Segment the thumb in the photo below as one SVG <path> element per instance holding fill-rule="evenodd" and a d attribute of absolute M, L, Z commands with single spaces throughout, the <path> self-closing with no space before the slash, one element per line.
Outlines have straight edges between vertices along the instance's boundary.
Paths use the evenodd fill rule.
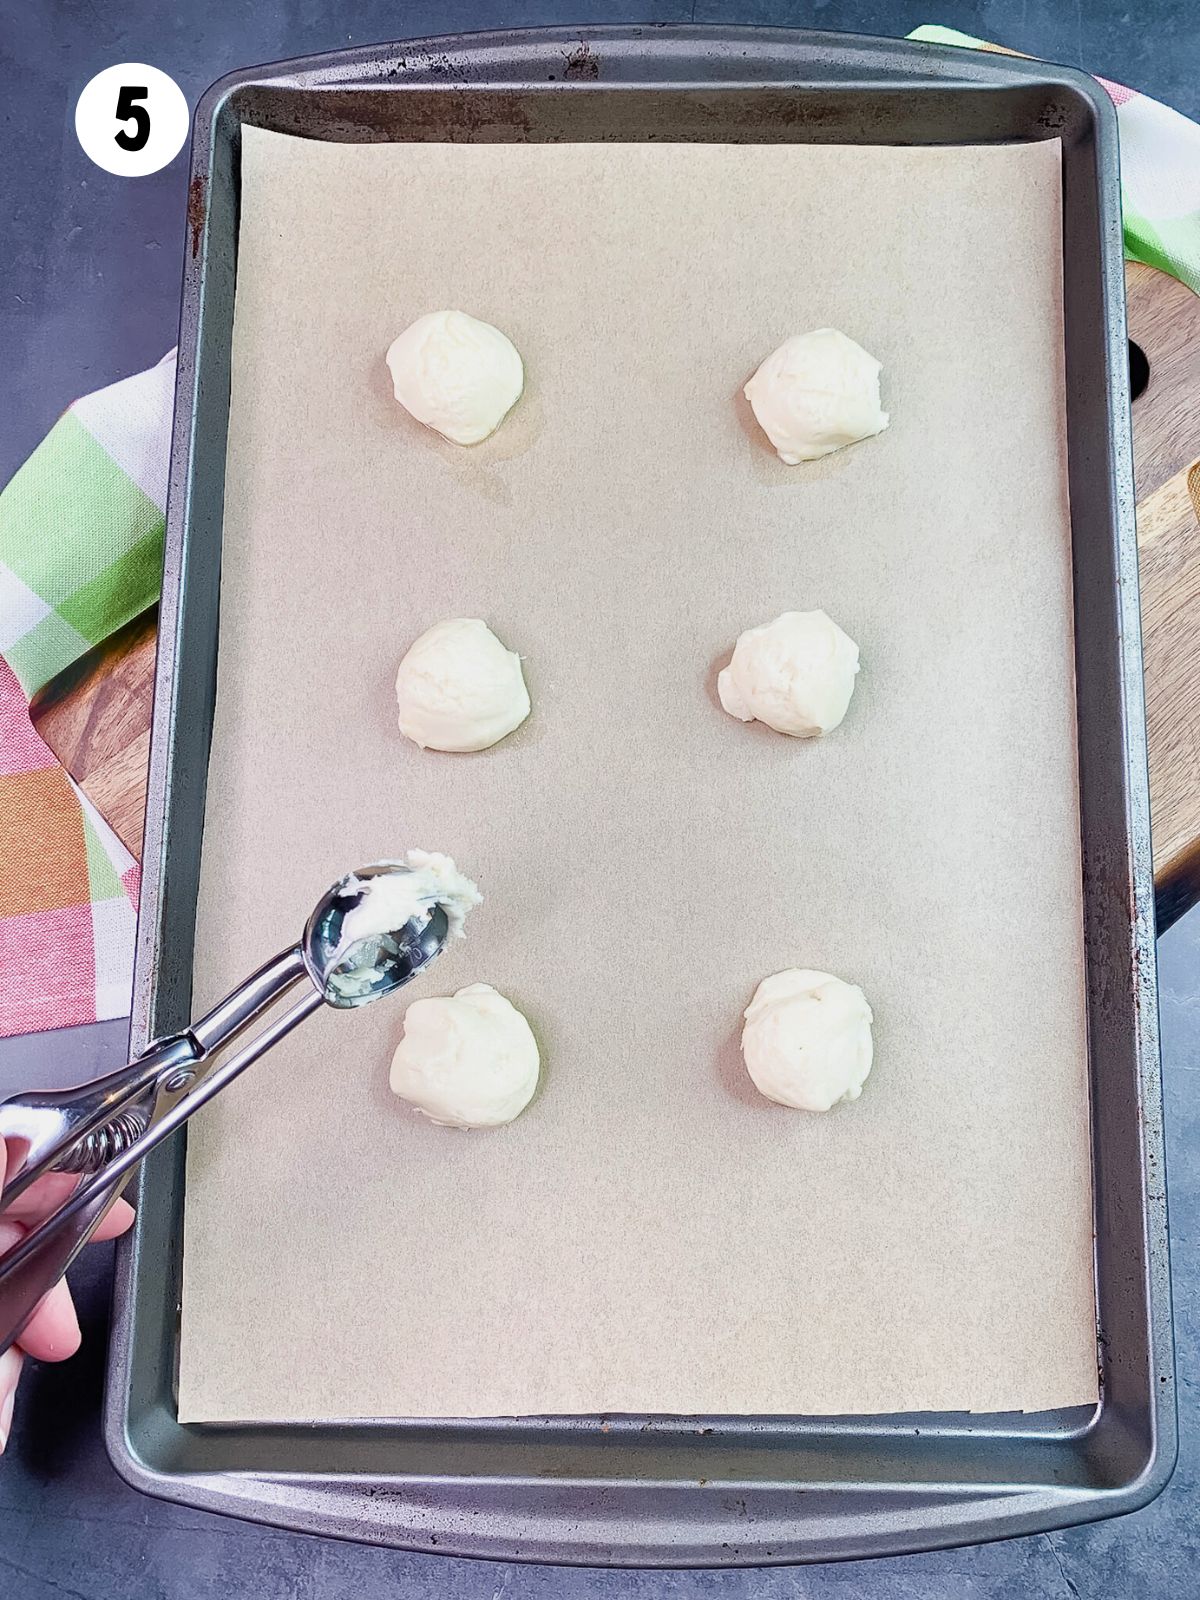
<path fill-rule="evenodd" d="M 15 1345 L 0 1355 L 0 1455 L 4 1452 L 11 1429 L 17 1385 L 23 1362 L 22 1353 Z"/>

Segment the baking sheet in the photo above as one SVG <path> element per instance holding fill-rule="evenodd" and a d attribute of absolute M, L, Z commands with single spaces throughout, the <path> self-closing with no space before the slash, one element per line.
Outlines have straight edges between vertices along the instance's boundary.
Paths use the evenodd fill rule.
<path fill-rule="evenodd" d="M 973 148 L 331 145 L 246 129 L 227 488 L 219 676 L 197 933 L 196 1001 L 205 1004 L 296 933 L 318 892 L 348 867 L 414 845 L 447 850 L 480 881 L 487 903 L 414 996 L 488 980 L 527 1011 L 544 1050 L 544 1086 L 524 1118 L 498 1133 L 435 1129 L 390 1098 L 385 1075 L 403 1004 L 314 1017 L 191 1127 L 179 1402 L 183 1421 L 644 1411 L 709 1414 L 1040 1409 L 1097 1398 L 1062 367 L 1058 145 Z M 820 1119 L 770 1106 L 748 1088 L 736 1046 L 741 1012 L 761 976 L 789 965 L 820 966 L 863 984 L 876 1012 L 877 1064 L 861 1101 Z M 424 626 L 447 615 L 481 615 L 525 658 L 535 714 L 515 736 L 479 757 L 419 753 L 395 732 L 391 685 L 398 656 Z M 789 332 L 838 325 L 882 359 L 889 432 L 825 462 L 787 470 L 756 435 L 737 393 L 756 362 Z M 382 352 L 416 314 L 457 304 L 509 331 L 527 362 L 528 394 L 495 440 L 464 453 L 417 428 L 391 400 Z M 846 724 L 825 741 L 789 742 L 717 710 L 714 678 L 738 631 L 790 607 L 827 608 L 863 647 L 863 670 Z"/>

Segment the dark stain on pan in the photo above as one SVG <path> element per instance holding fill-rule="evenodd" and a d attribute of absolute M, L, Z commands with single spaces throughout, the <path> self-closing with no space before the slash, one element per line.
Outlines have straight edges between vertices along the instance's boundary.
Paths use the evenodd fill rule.
<path fill-rule="evenodd" d="M 189 186 L 187 208 L 187 219 L 191 234 L 191 257 L 195 260 L 199 251 L 200 241 L 206 218 L 207 199 L 206 180 L 203 175 L 195 175 Z"/>
<path fill-rule="evenodd" d="M 586 41 L 582 41 L 579 46 L 566 56 L 563 73 L 564 79 L 568 81 L 587 81 L 599 79 L 599 60 L 592 53 L 590 44 Z"/>
<path fill-rule="evenodd" d="M 511 90 L 493 90 L 462 93 L 457 87 L 442 86 L 426 88 L 420 95 L 394 95 L 387 90 L 344 93 L 334 90 L 324 92 L 321 138 L 358 143 L 404 140 L 465 143 L 482 142 L 514 142 L 535 134 L 527 96 Z M 269 107 L 272 127 L 278 128 L 289 112 L 287 104 Z M 310 138 L 312 130 L 293 121 L 283 129 Z"/>
<path fill-rule="evenodd" d="M 1038 118 L 1038 124 L 1049 133 L 1061 133 L 1068 127 L 1070 119 L 1067 111 L 1061 104 L 1052 101 L 1045 106 Z"/>

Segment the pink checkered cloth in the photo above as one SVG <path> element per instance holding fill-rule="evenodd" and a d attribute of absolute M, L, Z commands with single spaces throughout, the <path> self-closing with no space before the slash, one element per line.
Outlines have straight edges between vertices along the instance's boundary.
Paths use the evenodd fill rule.
<path fill-rule="evenodd" d="M 139 873 L 138 865 L 33 729 L 24 692 L 7 664 L 0 660 L 0 1037 L 128 1015 Z"/>

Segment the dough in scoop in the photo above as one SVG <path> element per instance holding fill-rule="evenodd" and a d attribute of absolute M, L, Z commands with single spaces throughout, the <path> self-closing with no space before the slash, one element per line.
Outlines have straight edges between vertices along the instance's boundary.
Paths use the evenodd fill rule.
<path fill-rule="evenodd" d="M 476 752 L 494 745 L 520 725 L 532 709 L 518 653 L 508 650 L 482 620 L 462 618 L 440 622 L 416 639 L 402 660 L 395 680 L 400 732 L 421 747 L 453 752 Z"/>
<path fill-rule="evenodd" d="M 888 426 L 889 417 L 881 408 L 879 379 L 881 364 L 846 335 L 829 327 L 790 337 L 764 361 L 743 389 L 756 418 L 784 463 L 790 465 L 820 457 L 879 433 Z"/>
<path fill-rule="evenodd" d="M 416 1000 L 409 1006 L 404 1019 L 404 1034 L 392 1058 L 390 1089 L 437 1124 L 460 1128 L 495 1127 L 512 1121 L 527 1107 L 536 1089 L 540 1071 L 539 1050 L 526 1018 L 503 996 L 487 984 L 477 983 L 459 990 L 454 996 Z"/>
<path fill-rule="evenodd" d="M 841 724 L 850 703 L 859 666 L 859 647 L 823 610 L 784 613 L 772 622 L 744 631 L 737 640 L 729 665 L 718 674 L 718 696 L 725 711 L 743 721 L 761 721 L 776 731 L 793 737 L 808 738 L 827 733 Z"/>
<path fill-rule="evenodd" d="M 749 1076 L 764 1097 L 785 1106 L 812 1111 L 826 1111 L 839 1102 L 858 1099 L 873 1062 L 872 1012 L 861 989 L 829 974 L 807 969 L 789 969 L 762 980 L 745 1015 L 741 1049 Z"/>
<path fill-rule="evenodd" d="M 448 310 L 425 314 L 409 326 L 389 347 L 386 358 L 392 376 L 395 398 L 419 421 L 460 446 L 479 443 L 494 432 L 523 391 L 523 365 L 517 349 L 502 331 L 461 311 Z"/>

